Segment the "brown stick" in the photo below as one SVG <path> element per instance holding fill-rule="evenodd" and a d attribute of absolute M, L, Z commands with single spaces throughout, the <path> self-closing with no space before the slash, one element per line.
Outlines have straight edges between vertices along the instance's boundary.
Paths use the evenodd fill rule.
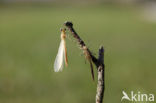
<path fill-rule="evenodd" d="M 104 50 L 102 46 L 99 50 L 99 58 L 98 59 L 101 65 L 99 65 L 97 69 L 98 69 L 98 79 L 97 90 L 96 99 L 96 103 L 102 103 L 103 101 L 105 86 L 105 82 L 104 78 L 105 80 L 104 75 L 105 75 L 104 72 L 105 74 L 104 60 Z"/>
<path fill-rule="evenodd" d="M 105 70 L 103 69 L 105 69 L 104 64 L 104 51 L 103 47 L 100 47 L 99 51 L 99 55 L 98 59 L 94 56 L 88 48 L 87 49 L 88 52 L 94 64 L 96 65 L 98 73 L 98 81 L 97 88 L 96 99 L 96 103 L 102 103 L 103 101 L 105 86 L 104 74 Z M 73 36 L 77 41 L 81 48 L 82 49 L 87 46 L 85 44 L 84 42 L 76 32 L 73 27 L 73 24 L 70 22 L 65 22 L 64 24 L 70 31 Z"/>

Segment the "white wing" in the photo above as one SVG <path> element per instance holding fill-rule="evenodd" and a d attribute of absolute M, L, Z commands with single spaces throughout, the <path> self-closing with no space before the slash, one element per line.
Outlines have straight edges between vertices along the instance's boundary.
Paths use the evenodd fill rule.
<path fill-rule="evenodd" d="M 65 41 L 61 40 L 60 45 L 58 51 L 58 53 L 55 60 L 54 65 L 54 71 L 57 72 L 62 71 L 63 70 L 64 62 L 64 42 Z"/>

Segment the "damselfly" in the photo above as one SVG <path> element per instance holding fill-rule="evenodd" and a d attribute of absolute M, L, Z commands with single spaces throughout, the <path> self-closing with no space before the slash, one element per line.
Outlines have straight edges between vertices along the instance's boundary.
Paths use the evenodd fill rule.
<path fill-rule="evenodd" d="M 54 65 L 54 71 L 57 72 L 62 71 L 64 66 L 64 60 L 65 62 L 66 67 L 68 64 L 67 54 L 66 43 L 65 38 L 66 40 L 66 29 L 61 29 L 61 40 L 60 45 L 58 51 L 58 53 L 55 60 Z"/>

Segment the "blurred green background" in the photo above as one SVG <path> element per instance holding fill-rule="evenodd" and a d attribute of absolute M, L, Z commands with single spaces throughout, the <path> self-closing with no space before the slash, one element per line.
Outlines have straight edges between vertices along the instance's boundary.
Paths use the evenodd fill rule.
<path fill-rule="evenodd" d="M 85 64 L 85 60 L 77 44 L 69 34 L 69 39 L 67 39 L 67 48 L 68 52 L 69 66 L 64 68 L 63 72 L 55 73 L 53 70 L 53 65 L 58 49 L 60 41 L 60 29 L 65 21 L 72 21 L 76 30 L 81 37 L 85 41 L 87 45 L 97 56 L 100 45 L 103 45 L 105 49 L 105 64 L 106 68 L 105 77 L 106 89 L 105 94 L 104 103 L 120 103 L 123 90 L 128 93 L 131 91 L 145 93 L 156 93 L 156 22 L 147 17 L 144 6 L 139 4 L 97 3 L 71 3 L 67 2 L 61 3 L 3 3 L 0 4 L 0 103 L 94 103 L 95 99 L 96 87 L 97 82 L 96 78 L 94 83 L 93 80 L 92 82 L 89 64 Z M 95 78 L 97 76 L 97 72 L 95 68 Z M 123 103 L 132 103 L 125 100 Z"/>

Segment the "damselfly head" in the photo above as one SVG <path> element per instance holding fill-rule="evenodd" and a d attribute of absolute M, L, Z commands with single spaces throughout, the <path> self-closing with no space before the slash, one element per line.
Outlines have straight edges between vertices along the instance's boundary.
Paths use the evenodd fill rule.
<path fill-rule="evenodd" d="M 65 39 L 66 37 L 66 29 L 62 29 L 61 27 L 61 39 Z"/>

